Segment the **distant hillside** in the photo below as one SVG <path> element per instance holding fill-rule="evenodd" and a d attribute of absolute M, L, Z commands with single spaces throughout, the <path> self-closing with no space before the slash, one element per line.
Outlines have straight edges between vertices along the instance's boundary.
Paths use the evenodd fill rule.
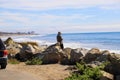
<path fill-rule="evenodd" d="M 0 36 L 4 36 L 11 35 L 38 35 L 33 31 L 29 32 L 15 32 L 17 33 L 13 32 L 0 32 Z"/>

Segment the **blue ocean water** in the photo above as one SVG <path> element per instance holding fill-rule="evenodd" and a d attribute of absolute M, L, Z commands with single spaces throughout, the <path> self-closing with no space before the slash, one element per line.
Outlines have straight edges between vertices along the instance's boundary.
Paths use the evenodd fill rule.
<path fill-rule="evenodd" d="M 99 33 L 62 33 L 63 40 L 64 44 L 65 47 L 80 48 L 80 47 L 87 48 L 97 48 L 111 50 L 119 50 L 120 52 L 120 32 L 101 32 Z M 31 40 L 35 40 L 39 42 L 41 43 L 39 44 L 51 44 L 56 43 L 56 37 L 57 33 L 55 34 L 51 34 L 42 36 L 38 35 L 34 36 L 29 36 L 23 37 L 23 35 L 21 41 L 28 40 L 26 39 Z M 20 38 L 15 38 L 16 40 L 20 40 Z"/>

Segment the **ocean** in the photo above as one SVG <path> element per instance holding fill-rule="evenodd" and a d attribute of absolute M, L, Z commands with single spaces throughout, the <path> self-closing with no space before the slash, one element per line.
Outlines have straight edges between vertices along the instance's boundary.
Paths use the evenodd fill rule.
<path fill-rule="evenodd" d="M 94 48 L 98 48 L 102 50 L 109 50 L 115 52 L 120 53 L 120 32 L 98 32 L 100 33 L 96 32 L 98 33 L 64 33 L 62 34 L 64 46 L 66 47 L 77 48 L 85 48 L 89 49 Z M 16 41 L 35 41 L 39 43 L 41 45 L 50 45 L 56 43 L 56 37 L 57 33 L 55 34 L 41 35 L 25 36 L 14 37 L 12 38 Z"/>

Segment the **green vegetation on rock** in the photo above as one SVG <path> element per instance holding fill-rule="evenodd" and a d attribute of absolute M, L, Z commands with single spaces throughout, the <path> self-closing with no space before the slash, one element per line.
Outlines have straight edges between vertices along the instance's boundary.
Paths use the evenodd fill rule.
<path fill-rule="evenodd" d="M 8 63 L 13 64 L 19 64 L 20 62 L 18 60 L 14 59 L 10 59 L 9 58 Z"/>
<path fill-rule="evenodd" d="M 83 63 L 76 63 L 76 67 L 78 71 L 77 72 L 73 72 L 71 76 L 67 78 L 64 79 L 67 80 L 100 80 L 100 79 L 102 75 L 101 71 L 99 67 L 92 68 L 88 66 L 87 66 Z"/>
<path fill-rule="evenodd" d="M 39 58 L 33 58 L 30 60 L 26 61 L 26 64 L 29 65 L 41 65 L 42 64 L 42 60 Z"/>

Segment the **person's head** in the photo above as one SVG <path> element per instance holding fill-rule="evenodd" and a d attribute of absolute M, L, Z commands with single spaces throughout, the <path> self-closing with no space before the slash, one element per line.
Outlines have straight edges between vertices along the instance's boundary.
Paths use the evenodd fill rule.
<path fill-rule="evenodd" d="M 58 35 L 61 35 L 61 32 L 58 32 Z"/>

